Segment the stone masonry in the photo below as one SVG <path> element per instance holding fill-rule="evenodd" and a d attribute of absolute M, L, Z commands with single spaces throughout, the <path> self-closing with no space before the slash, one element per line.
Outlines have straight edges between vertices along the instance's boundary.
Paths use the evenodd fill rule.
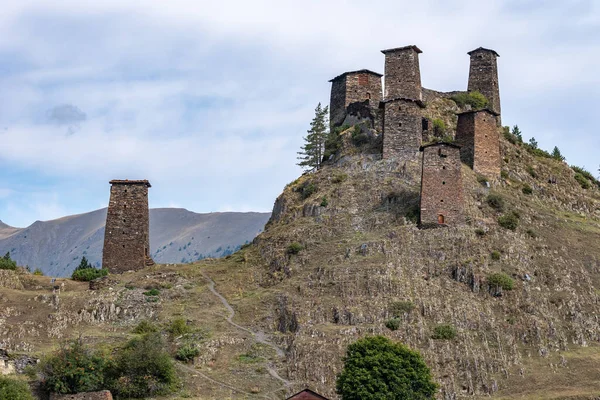
<path fill-rule="evenodd" d="M 112 273 L 120 273 L 130 270 L 138 270 L 154 263 L 149 256 L 149 223 L 148 190 L 151 186 L 147 180 L 111 180 L 111 191 L 106 223 L 102 265 Z"/>
<path fill-rule="evenodd" d="M 370 105 L 376 109 L 382 99 L 382 88 L 381 79 L 382 75 L 369 70 L 364 69 L 356 71 L 346 72 L 330 80 L 332 84 L 330 103 L 330 122 L 332 126 L 341 126 L 346 116 L 347 108 L 351 103 L 368 101 Z"/>
<path fill-rule="evenodd" d="M 464 223 L 464 206 L 460 154 L 460 147 L 449 143 L 436 143 L 421 147 L 423 154 L 422 166 L 420 210 L 420 223 L 422 227 L 457 225 Z"/>
<path fill-rule="evenodd" d="M 397 156 L 403 158 L 414 158 L 418 155 L 419 149 L 422 143 L 422 110 L 425 106 L 421 101 L 412 99 L 400 98 L 385 101 L 380 104 L 383 109 L 383 158 L 385 159 Z"/>
<path fill-rule="evenodd" d="M 499 126 L 501 124 L 500 117 L 501 112 L 499 88 L 497 61 L 499 55 L 496 51 L 480 47 L 468 53 L 470 57 L 470 64 L 468 86 L 468 91 L 480 91 L 488 100 L 488 108 L 498 114 L 497 121 Z"/>
<path fill-rule="evenodd" d="M 381 51 L 385 56 L 385 71 L 384 100 L 399 98 L 405 98 L 418 100 L 422 100 L 421 85 L 421 80 L 419 62 L 419 54 L 423 52 L 414 45 L 384 50 Z"/>
<path fill-rule="evenodd" d="M 469 111 L 458 114 L 458 119 L 456 135 L 456 143 L 461 146 L 460 154 L 461 156 L 461 161 L 471 167 L 475 172 L 484 176 L 490 179 L 498 179 L 500 176 L 501 164 L 499 132 L 496 122 L 497 113 L 487 109 L 485 110 Z"/>

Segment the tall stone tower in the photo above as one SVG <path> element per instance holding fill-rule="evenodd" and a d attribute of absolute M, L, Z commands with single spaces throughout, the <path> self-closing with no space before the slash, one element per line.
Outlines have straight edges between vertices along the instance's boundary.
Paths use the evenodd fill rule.
<path fill-rule="evenodd" d="M 419 54 L 423 52 L 415 45 L 408 46 L 384 50 L 381 51 L 385 56 L 385 71 L 384 100 L 399 98 L 405 98 L 418 100 L 422 100 L 422 91 L 419 61 Z"/>
<path fill-rule="evenodd" d="M 383 112 L 383 159 L 397 156 L 403 158 L 414 158 L 418 155 L 419 149 L 422 143 L 422 109 L 426 106 L 419 100 L 410 99 L 404 98 L 396 98 L 382 102 Z"/>
<path fill-rule="evenodd" d="M 130 270 L 138 270 L 154 263 L 149 254 L 150 250 L 149 241 L 149 219 L 148 190 L 151 186 L 147 180 L 113 180 L 108 183 L 112 184 L 106 223 L 102 265 L 112 273 L 120 273 Z"/>
<path fill-rule="evenodd" d="M 382 93 L 381 74 L 368 70 L 364 69 L 362 70 L 346 72 L 330 80 L 332 84 L 330 103 L 330 122 L 332 126 L 340 126 L 343 122 L 346 116 L 346 112 L 348 105 L 357 102 L 363 102 L 368 100 L 369 104 L 376 109 L 382 99 Z"/>
<path fill-rule="evenodd" d="M 423 154 L 422 167 L 420 209 L 420 223 L 422 227 L 429 227 L 453 225 L 458 225 L 464 223 L 464 202 L 461 170 L 460 147 L 449 143 L 436 143 L 421 147 Z"/>
<path fill-rule="evenodd" d="M 493 50 L 480 47 L 468 53 L 470 57 L 470 64 L 468 86 L 468 91 L 480 91 L 488 100 L 488 108 L 498 114 L 497 120 L 499 125 L 501 124 L 500 119 L 501 110 L 500 101 L 499 87 L 497 63 L 497 58 L 499 54 Z"/>
<path fill-rule="evenodd" d="M 461 146 L 460 152 L 462 161 L 473 169 L 475 172 L 491 179 L 495 179 L 500 178 L 501 162 L 499 136 L 499 132 L 496 121 L 500 114 L 486 109 L 469 111 L 458 114 L 458 118 L 456 136 L 456 143 Z"/>

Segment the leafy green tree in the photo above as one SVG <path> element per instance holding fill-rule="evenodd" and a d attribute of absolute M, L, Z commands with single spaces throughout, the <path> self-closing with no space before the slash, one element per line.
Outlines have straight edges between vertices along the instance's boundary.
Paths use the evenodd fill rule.
<path fill-rule="evenodd" d="M 71 279 L 79 281 L 90 281 L 97 278 L 108 275 L 108 270 L 104 268 L 98 269 L 93 267 L 89 262 L 85 256 L 83 256 L 79 265 L 73 272 Z"/>
<path fill-rule="evenodd" d="M 30 388 L 26 382 L 6 377 L 0 376 L 0 400 L 35 400 L 32 394 Z"/>
<path fill-rule="evenodd" d="M 534 137 L 531 137 L 529 141 L 529 146 L 533 149 L 535 150 L 538 149 L 538 143 Z"/>
<path fill-rule="evenodd" d="M 11 270 L 16 270 L 17 266 L 16 262 L 11 259 L 10 252 L 7 252 L 4 257 L 0 258 L 0 269 Z"/>
<path fill-rule="evenodd" d="M 555 146 L 551 154 L 552 158 L 553 158 L 560 161 L 564 161 L 565 159 L 564 155 L 563 157 L 558 147 L 556 146 Z"/>
<path fill-rule="evenodd" d="M 523 141 L 522 137 L 522 133 L 519 128 L 518 125 L 514 125 L 512 129 L 512 133 L 517 139 L 521 144 Z"/>
<path fill-rule="evenodd" d="M 395 343 L 382 336 L 374 336 L 361 339 L 350 345 L 344 358 L 344 367 L 337 379 L 336 388 L 342 400 L 425 400 L 433 399 L 437 386 L 434 382 L 430 371 L 419 353 L 399 343 Z"/>
<path fill-rule="evenodd" d="M 315 116 L 310 124 L 310 128 L 307 132 L 307 136 L 303 138 L 305 142 L 298 154 L 298 165 L 306 169 L 320 168 L 322 162 L 325 149 L 325 143 L 329 135 L 329 128 L 328 115 L 329 111 L 328 106 L 322 107 L 320 102 L 315 109 Z"/>

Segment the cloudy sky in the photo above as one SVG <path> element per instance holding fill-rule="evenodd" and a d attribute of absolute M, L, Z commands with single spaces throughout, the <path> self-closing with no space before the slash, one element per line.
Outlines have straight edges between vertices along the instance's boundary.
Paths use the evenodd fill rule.
<path fill-rule="evenodd" d="M 600 1 L 534 0 L 496 1 L 387 1 L 189 0 L 151 0 L 56 1 L 5 0 L 0 17 L 0 220 L 14 226 L 27 226 L 33 222 L 96 209 L 107 206 L 110 178 L 151 180 L 150 202 L 152 207 L 184 207 L 195 212 L 269 210 L 283 186 L 301 173 L 294 160 L 317 102 L 328 103 L 330 78 L 344 71 L 365 68 L 383 72 L 382 49 L 416 43 L 420 48 L 423 86 L 440 90 L 466 90 L 469 59 L 466 52 L 480 46 L 498 50 L 503 124 L 519 126 L 527 139 L 533 135 L 544 149 L 558 145 L 570 164 L 578 164 L 596 173 L 599 163 L 600 136 L 597 111 L 600 101 Z"/>

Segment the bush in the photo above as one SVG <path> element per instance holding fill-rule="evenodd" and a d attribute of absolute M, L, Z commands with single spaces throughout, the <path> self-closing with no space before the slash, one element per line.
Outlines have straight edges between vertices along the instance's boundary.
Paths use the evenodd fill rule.
<path fill-rule="evenodd" d="M 194 357 L 198 356 L 200 352 L 198 348 L 192 344 L 185 344 L 179 348 L 176 353 L 176 358 L 181 361 L 188 362 L 194 359 Z"/>
<path fill-rule="evenodd" d="M 514 280 L 506 274 L 502 273 L 495 273 L 488 275 L 487 279 L 488 283 L 491 287 L 499 287 L 505 290 L 512 290 L 514 286 Z"/>
<path fill-rule="evenodd" d="M 308 198 L 317 191 L 317 187 L 314 183 L 310 182 L 305 182 L 300 188 L 300 193 L 303 200 Z"/>
<path fill-rule="evenodd" d="M 498 251 L 492 251 L 491 256 L 492 260 L 500 260 L 501 256 L 501 253 Z"/>
<path fill-rule="evenodd" d="M 488 101 L 485 96 L 481 93 L 477 91 L 470 92 L 465 92 L 457 94 L 450 98 L 460 107 L 464 107 L 469 104 L 473 109 L 480 109 L 486 107 L 488 103 Z"/>
<path fill-rule="evenodd" d="M 433 122 L 433 130 L 434 134 L 438 136 L 442 136 L 445 132 L 446 130 L 446 126 L 444 121 L 440 119 L 434 119 Z"/>
<path fill-rule="evenodd" d="M 501 172 L 501 178 L 504 179 L 508 179 L 509 175 L 507 171 L 503 170 Z"/>
<path fill-rule="evenodd" d="M 527 171 L 532 178 L 537 178 L 538 176 L 533 167 L 529 165 L 527 165 L 526 168 Z"/>
<path fill-rule="evenodd" d="M 147 320 L 143 320 L 138 323 L 138 324 L 133 330 L 132 332 L 136 334 L 143 334 L 157 332 L 159 330 L 157 326 L 151 322 Z"/>
<path fill-rule="evenodd" d="M 164 341 L 159 333 L 149 333 L 132 339 L 118 352 L 114 366 L 110 370 L 108 375 L 110 379 L 111 389 L 121 398 L 147 398 L 153 396 L 167 394 L 175 390 L 178 380 L 173 362 L 166 350 Z"/>
<path fill-rule="evenodd" d="M 526 183 L 523 185 L 522 192 L 524 194 L 529 195 L 533 193 L 533 190 L 531 186 Z"/>
<path fill-rule="evenodd" d="M 0 400 L 35 400 L 32 394 L 29 386 L 26 382 L 6 377 L 0 375 Z"/>
<path fill-rule="evenodd" d="M 382 336 L 363 338 L 348 346 L 347 353 L 343 360 L 344 366 L 337 378 L 336 389 L 342 400 L 414 399 L 427 400 L 434 398 L 438 386 L 433 382 L 432 374 L 419 353 L 399 343 L 395 343 Z"/>
<path fill-rule="evenodd" d="M 498 224 L 502 227 L 510 230 L 515 231 L 518 226 L 519 222 L 519 217 L 517 213 L 513 212 L 503 215 L 498 218 Z"/>
<path fill-rule="evenodd" d="M 321 201 L 320 206 L 323 207 L 327 207 L 328 205 L 328 200 L 326 196 L 324 196 Z"/>
<path fill-rule="evenodd" d="M 9 270 L 16 270 L 17 266 L 16 262 L 12 260 L 10 256 L 10 252 L 7 252 L 5 256 L 1 258 L 0 259 L 0 269 Z"/>
<path fill-rule="evenodd" d="M 176 337 L 184 335 L 189 333 L 193 331 L 192 330 L 191 327 L 187 325 L 187 321 L 186 320 L 182 318 L 178 318 L 178 319 L 173 320 L 167 329 L 168 332 L 174 337 Z"/>
<path fill-rule="evenodd" d="M 328 160 L 330 156 L 336 154 L 342 145 L 342 138 L 340 134 L 351 127 L 348 125 L 343 125 L 331 130 L 326 139 L 324 147 L 325 147 L 323 159 Z"/>
<path fill-rule="evenodd" d="M 389 312 L 393 317 L 397 318 L 402 317 L 406 314 L 409 314 L 415 307 L 414 303 L 410 301 L 397 301 L 390 304 L 389 308 Z"/>
<path fill-rule="evenodd" d="M 589 189 L 591 186 L 590 182 L 581 174 L 580 173 L 576 173 L 574 177 L 575 179 L 580 185 L 583 189 Z"/>
<path fill-rule="evenodd" d="M 50 392 L 64 394 L 71 394 L 81 392 L 89 392 L 107 389 L 108 385 L 105 378 L 106 369 L 110 366 L 107 358 L 89 348 L 80 340 L 76 340 L 65 346 L 44 360 L 40 365 L 40 372 L 42 376 L 42 386 L 45 391 Z"/>
<path fill-rule="evenodd" d="M 338 173 L 332 178 L 332 182 L 335 183 L 341 183 L 347 180 L 348 176 L 347 174 L 343 173 Z"/>
<path fill-rule="evenodd" d="M 505 206 L 505 202 L 502 196 L 492 193 L 487 196 L 486 201 L 488 205 L 498 211 L 503 211 Z"/>
<path fill-rule="evenodd" d="M 361 127 L 358 125 L 356 125 L 353 130 L 351 136 L 353 144 L 357 146 L 368 143 L 369 141 L 369 136 L 365 133 L 363 133 Z"/>
<path fill-rule="evenodd" d="M 108 275 L 108 270 L 104 268 L 100 269 L 96 269 L 90 264 L 85 256 L 83 256 L 79 265 L 72 273 L 72 279 L 78 281 L 89 281 Z"/>
<path fill-rule="evenodd" d="M 571 166 L 571 169 L 577 173 L 575 174 L 579 174 L 581 175 L 586 179 L 600 187 L 600 181 L 599 181 L 594 177 L 592 173 L 583 168 L 575 166 Z"/>
<path fill-rule="evenodd" d="M 477 179 L 478 183 L 485 187 L 488 187 L 488 178 L 482 175 L 477 175 Z"/>
<path fill-rule="evenodd" d="M 532 229 L 528 229 L 526 232 L 530 237 L 535 239 L 536 238 L 538 237 L 537 233 Z"/>
<path fill-rule="evenodd" d="M 401 322 L 402 321 L 398 318 L 392 318 L 387 321 L 386 320 L 385 326 L 392 331 L 395 331 L 399 329 Z"/>
<path fill-rule="evenodd" d="M 451 340 L 453 339 L 458 335 L 454 326 L 450 324 L 440 324 L 435 327 L 433 333 L 432 338 L 438 340 Z"/>
<path fill-rule="evenodd" d="M 38 276 L 42 276 L 44 275 L 42 270 L 40 268 L 36 268 L 33 273 L 33 275 Z"/>
<path fill-rule="evenodd" d="M 485 230 L 481 228 L 476 228 L 478 229 L 474 229 L 476 230 L 474 231 L 477 236 L 482 237 L 486 235 L 486 231 Z"/>
<path fill-rule="evenodd" d="M 292 242 L 287 248 L 287 254 L 293 255 L 297 254 L 304 249 L 303 245 L 297 242 Z"/>
<path fill-rule="evenodd" d="M 153 288 L 145 292 L 142 293 L 146 296 L 156 296 L 160 295 L 160 290 L 155 288 Z"/>

